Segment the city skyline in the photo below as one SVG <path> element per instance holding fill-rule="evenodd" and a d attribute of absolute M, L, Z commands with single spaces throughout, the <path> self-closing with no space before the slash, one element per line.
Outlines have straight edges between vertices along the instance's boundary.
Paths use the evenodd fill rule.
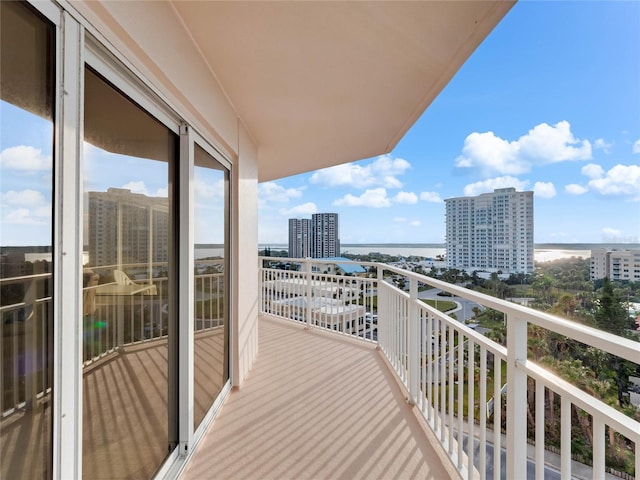
<path fill-rule="evenodd" d="M 640 241 L 640 37 L 640 4 L 636 2 L 517 2 L 390 154 L 260 184 L 259 243 L 286 244 L 287 218 L 332 210 L 340 213 L 342 244 L 381 243 L 445 243 L 445 198 L 472 196 L 506 187 L 535 191 L 535 243 L 636 243 Z"/>

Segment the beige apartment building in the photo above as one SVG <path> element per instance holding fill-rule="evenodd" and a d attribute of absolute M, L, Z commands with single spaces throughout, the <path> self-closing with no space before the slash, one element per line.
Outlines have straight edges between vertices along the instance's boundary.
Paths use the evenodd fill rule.
<path fill-rule="evenodd" d="M 613 280 L 640 281 L 640 249 L 618 250 L 613 250 L 605 248 L 591 250 L 591 268 L 590 279 L 595 280 L 602 279 L 606 277 Z"/>

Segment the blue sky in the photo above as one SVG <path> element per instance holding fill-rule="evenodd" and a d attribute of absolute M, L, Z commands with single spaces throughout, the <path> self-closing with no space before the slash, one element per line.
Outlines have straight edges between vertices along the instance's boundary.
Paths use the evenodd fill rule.
<path fill-rule="evenodd" d="M 515 5 L 390 154 L 259 185 L 259 243 L 287 243 L 288 218 L 308 218 L 315 212 L 339 212 L 341 243 L 443 243 L 445 228 L 443 199 L 492 191 L 500 186 L 534 191 L 536 243 L 640 242 L 640 2 L 521 2 Z M 51 123 L 0 101 L 0 245 L 48 244 L 51 237 L 51 145 L 53 133 Z M 86 189 L 105 190 L 109 185 L 151 195 L 167 195 L 167 166 L 110 154 L 88 146 L 85 157 Z M 220 178 L 200 178 L 196 185 L 198 205 L 210 205 Z M 198 242 L 221 241 L 201 228 Z"/>
<path fill-rule="evenodd" d="M 535 235 L 536 243 L 607 242 L 640 242 L 640 2 L 521 2 L 515 5 L 389 155 L 260 184 L 259 243 L 287 243 L 287 218 L 307 218 L 317 212 L 339 212 L 341 243 L 443 243 L 445 226 L 443 199 L 482 193 L 509 186 L 534 191 Z"/>

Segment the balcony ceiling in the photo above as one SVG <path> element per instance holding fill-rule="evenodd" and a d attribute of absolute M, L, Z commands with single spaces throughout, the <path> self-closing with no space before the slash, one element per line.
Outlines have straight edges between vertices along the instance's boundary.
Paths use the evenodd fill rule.
<path fill-rule="evenodd" d="M 259 180 L 266 181 L 390 152 L 476 48 L 508 11 L 514 3 L 497 1 L 355 2 L 208 2 L 174 1 L 173 6 L 243 122 L 259 146 Z"/>

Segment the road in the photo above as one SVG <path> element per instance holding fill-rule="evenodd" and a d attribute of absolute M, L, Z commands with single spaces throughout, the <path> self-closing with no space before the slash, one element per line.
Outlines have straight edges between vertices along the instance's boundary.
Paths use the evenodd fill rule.
<path fill-rule="evenodd" d="M 494 449 L 492 444 L 487 441 L 486 452 L 486 479 L 493 479 L 494 470 L 493 469 L 493 455 Z M 527 470 L 526 474 L 513 480 L 534 480 L 536 464 L 533 459 L 528 459 L 527 464 Z M 545 467 L 544 480 L 560 480 L 561 476 L 560 471 L 546 464 Z M 501 451 L 501 480 L 506 480 L 506 452 L 504 448 Z M 476 439 L 474 443 L 474 465 L 478 468 L 479 448 L 479 441 Z M 467 436 L 465 435 L 464 439 L 463 450 L 467 451 Z M 582 477 L 571 476 L 573 480 L 581 480 Z"/>
<path fill-rule="evenodd" d="M 441 291 L 440 289 L 428 289 L 430 290 L 418 291 L 418 298 L 442 301 L 452 301 L 458 304 L 458 308 L 454 311 L 458 320 L 462 322 L 474 316 L 472 309 L 475 307 L 481 307 L 478 303 L 459 297 L 438 296 L 437 293 Z"/>

